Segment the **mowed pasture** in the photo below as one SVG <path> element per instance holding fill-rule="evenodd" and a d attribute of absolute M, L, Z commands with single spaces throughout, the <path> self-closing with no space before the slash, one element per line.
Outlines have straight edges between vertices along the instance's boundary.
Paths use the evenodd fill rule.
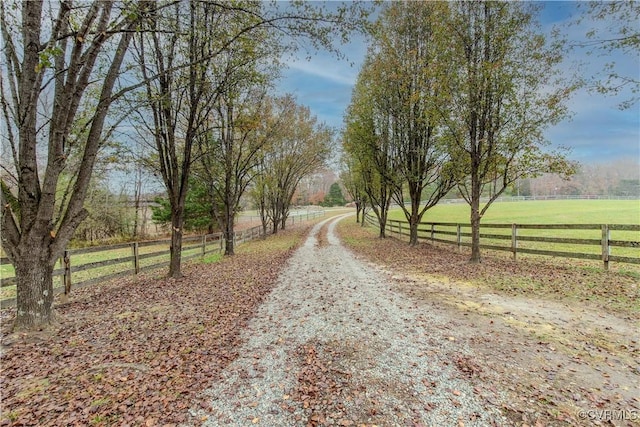
<path fill-rule="evenodd" d="M 487 211 L 481 222 L 481 233 L 511 236 L 511 228 L 500 229 L 487 227 L 483 230 L 482 224 L 552 225 L 565 224 L 613 224 L 640 225 L 640 200 L 555 200 L 545 201 L 495 202 Z M 443 202 L 428 210 L 423 217 L 422 223 L 458 223 L 464 225 L 469 225 L 470 207 L 465 203 L 449 203 Z M 602 239 L 601 229 L 582 230 L 576 229 L 518 229 L 518 236 L 531 236 L 570 239 L 590 239 L 597 241 Z M 518 248 L 546 250 L 587 254 L 601 254 L 602 249 L 599 244 L 584 245 L 580 244 L 519 241 Z M 610 230 L 610 239 L 640 242 L 640 231 Z M 611 255 L 640 258 L 640 248 L 611 247 Z M 481 239 L 481 244 L 507 246 L 511 245 L 509 239 Z M 404 214 L 399 207 L 390 211 L 389 220 L 406 221 Z M 634 264 L 619 264 L 615 267 L 626 269 Z M 471 238 L 465 235 L 461 241 L 468 244 Z M 420 235 L 426 239 L 430 233 L 424 232 Z M 448 231 L 455 231 L 455 227 L 449 227 Z M 463 232 L 470 232 L 470 228 L 464 228 Z M 635 264 L 633 270 L 640 269 Z M 439 229 L 448 229 L 441 225 Z"/>
<path fill-rule="evenodd" d="M 490 206 L 482 220 L 483 224 L 511 223 L 524 224 L 640 224 L 640 200 L 548 200 L 541 201 L 495 202 Z M 465 203 L 448 203 L 444 201 L 427 211 L 423 217 L 422 222 L 452 222 L 468 224 L 470 220 L 470 206 Z M 403 212 L 400 208 L 391 210 L 389 219 L 401 220 L 405 219 Z"/>

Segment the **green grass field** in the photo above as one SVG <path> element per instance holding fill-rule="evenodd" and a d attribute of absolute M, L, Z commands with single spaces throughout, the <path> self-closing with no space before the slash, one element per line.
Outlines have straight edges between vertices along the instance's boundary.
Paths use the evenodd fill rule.
<path fill-rule="evenodd" d="M 102 250 L 98 252 L 82 253 L 83 249 L 76 249 L 77 254 L 71 249 L 71 269 L 87 264 L 110 260 L 123 260 L 133 255 L 131 247 L 114 249 Z M 141 269 L 164 262 L 168 263 L 170 257 L 169 252 L 169 242 L 150 245 L 140 245 L 139 252 Z M 130 260 L 110 265 L 96 267 L 81 271 L 72 271 L 72 285 L 112 273 L 132 269 L 134 263 Z M 287 225 L 292 226 L 304 222 L 319 220 L 325 216 L 325 210 L 299 210 L 292 213 Z M 189 241 L 187 236 L 183 244 L 182 255 L 184 259 L 192 257 L 197 260 L 201 259 L 200 255 L 202 250 L 200 240 Z M 14 298 L 16 294 L 15 286 L 0 287 L 0 300 Z M 2 264 L 0 268 L 0 278 L 10 278 L 16 276 L 12 264 Z M 220 245 L 220 241 L 209 241 L 207 245 L 207 252 L 214 252 Z M 218 252 L 206 256 L 203 262 L 217 262 L 221 256 Z M 55 276 L 53 280 L 55 288 L 63 286 L 63 276 Z M 56 269 L 64 267 L 60 263 L 56 263 Z"/>
<path fill-rule="evenodd" d="M 505 223 L 530 224 L 640 224 L 640 200 L 555 200 L 553 201 L 537 201 L 497 202 L 491 205 L 482 219 L 482 223 L 489 224 Z M 465 203 L 457 203 L 455 204 L 440 204 L 427 211 L 423 217 L 422 222 L 452 222 L 469 224 L 470 207 Z M 397 220 L 405 220 L 405 216 L 400 208 L 391 210 L 389 218 Z"/>
<path fill-rule="evenodd" d="M 556 201 L 527 201 L 494 203 L 487 211 L 481 222 L 481 233 L 506 236 L 500 239 L 481 238 L 481 244 L 510 247 L 511 228 L 494 229 L 488 226 L 492 224 L 624 224 L 640 225 L 640 200 L 558 200 Z M 518 236 L 528 236 L 563 239 L 594 239 L 594 244 L 577 244 L 571 243 L 518 241 L 518 248 L 549 251 L 596 255 L 600 256 L 602 251 L 599 242 L 602 236 L 601 230 L 570 230 L 518 229 Z M 426 212 L 422 219 L 423 223 L 435 222 L 458 223 L 462 225 L 469 224 L 469 206 L 463 203 L 449 204 L 444 203 L 438 205 Z M 640 242 L 640 231 L 610 231 L 610 239 Z M 610 255 L 636 258 L 640 258 L 640 248 L 612 247 L 610 249 Z M 390 211 L 389 220 L 407 221 L 401 209 L 397 208 Z M 455 233 L 456 227 L 438 226 L 439 230 Z M 444 236 L 439 237 L 455 242 L 455 235 Z M 461 242 L 469 244 L 470 236 L 463 236 Z M 427 231 L 418 234 L 425 239 L 430 236 Z M 470 226 L 462 229 L 462 233 L 470 233 Z M 398 224 L 391 223 L 391 231 Z"/>
<path fill-rule="evenodd" d="M 71 266 L 76 267 L 91 263 L 109 260 L 124 259 L 132 256 L 132 248 L 127 247 L 96 252 L 75 254 L 71 253 Z M 121 263 L 92 268 L 88 270 L 72 272 L 72 283 L 76 284 L 93 278 L 124 270 L 133 268 L 132 261 L 125 261 Z M 157 255 L 140 260 L 140 269 L 156 264 L 169 261 L 169 244 L 164 242 L 159 244 L 139 247 L 139 253 L 141 257 L 148 254 L 156 253 Z M 187 257 L 191 255 L 199 255 L 201 251 L 200 242 L 185 242 L 182 253 L 183 257 Z M 0 265 L 0 278 L 14 277 L 15 273 L 12 264 Z M 7 286 L 0 289 L 0 300 L 15 297 L 15 286 Z M 64 287 L 62 276 L 58 276 L 54 279 L 54 287 Z M 218 242 L 211 242 L 208 247 L 208 251 L 220 246 Z M 207 259 L 211 262 L 217 254 L 208 255 Z M 64 267 L 59 261 L 56 265 L 56 269 Z"/>

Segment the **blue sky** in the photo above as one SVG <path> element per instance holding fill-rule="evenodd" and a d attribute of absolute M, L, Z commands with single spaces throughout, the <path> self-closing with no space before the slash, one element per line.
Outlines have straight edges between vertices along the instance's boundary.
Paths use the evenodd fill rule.
<path fill-rule="evenodd" d="M 628 92 L 616 98 L 590 93 L 586 90 L 579 90 L 568 104 L 573 114 L 572 120 L 566 120 L 547 131 L 546 135 L 553 146 L 566 146 L 571 148 L 570 158 L 586 164 L 634 159 L 640 165 L 640 117 L 638 104 L 627 110 L 622 111 L 617 108 L 620 101 L 630 97 Z M 300 57 L 288 60 L 289 68 L 283 72 L 280 90 L 294 94 L 300 103 L 308 106 L 319 119 L 336 128 L 342 127 L 344 113 L 350 101 L 351 92 L 366 52 L 366 40 L 360 36 L 354 36 L 350 43 L 341 47 L 348 59 L 339 60 L 328 54 L 320 52 L 307 61 L 302 51 Z M 586 32 L 594 25 L 605 27 L 611 23 L 603 22 L 596 24 L 586 22 L 579 26 L 569 26 L 568 22 L 576 16 L 576 4 L 572 2 L 546 2 L 541 15 L 541 23 L 544 31 L 549 31 L 556 25 L 574 41 L 584 40 Z M 610 58 L 586 55 L 584 51 L 575 51 L 566 61 L 568 70 L 577 61 L 584 62 L 579 71 L 587 75 L 592 75 L 599 71 Z M 639 76 L 640 72 L 640 55 L 625 55 L 617 54 L 614 58 L 618 67 L 629 75 Z"/>

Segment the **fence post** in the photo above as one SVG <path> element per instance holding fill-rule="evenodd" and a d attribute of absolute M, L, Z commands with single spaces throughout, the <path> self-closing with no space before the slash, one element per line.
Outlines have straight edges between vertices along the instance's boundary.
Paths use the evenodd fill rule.
<path fill-rule="evenodd" d="M 435 231 L 435 224 L 431 224 L 431 228 L 430 237 L 433 244 L 436 229 Z"/>
<path fill-rule="evenodd" d="M 609 261 L 610 249 L 609 242 L 610 234 L 608 225 L 604 224 L 602 226 L 602 260 L 604 265 L 604 269 L 607 270 L 609 269 Z"/>
<path fill-rule="evenodd" d="M 516 260 L 517 246 L 517 226 L 514 222 L 512 225 L 511 247 L 511 248 L 513 259 L 514 260 Z"/>
<path fill-rule="evenodd" d="M 205 233 L 202 238 L 202 257 L 205 257 L 206 253 L 206 240 L 207 236 Z"/>
<path fill-rule="evenodd" d="M 138 275 L 140 270 L 139 259 L 139 243 L 135 241 L 132 245 L 133 261 L 134 274 Z"/>
<path fill-rule="evenodd" d="M 64 286 L 65 288 L 64 293 L 67 297 L 70 293 L 71 287 L 71 281 L 70 260 L 70 256 L 69 251 L 65 249 L 63 257 L 64 269 Z"/>
<path fill-rule="evenodd" d="M 225 234 L 223 233 L 219 233 L 220 251 L 220 253 L 223 253 L 224 249 L 224 246 L 223 246 L 225 238 Z"/>
<path fill-rule="evenodd" d="M 457 224 L 457 237 L 456 235 L 458 249 L 459 253 L 461 250 L 461 225 L 459 224 Z"/>

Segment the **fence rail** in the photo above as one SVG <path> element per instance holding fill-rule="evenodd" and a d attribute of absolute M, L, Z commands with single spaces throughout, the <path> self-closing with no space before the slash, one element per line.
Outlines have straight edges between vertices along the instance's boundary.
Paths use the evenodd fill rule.
<path fill-rule="evenodd" d="M 568 258 L 596 260 L 602 261 L 605 270 L 609 268 L 609 262 L 640 264 L 640 225 L 632 224 L 482 224 L 480 236 L 481 241 L 480 248 L 511 252 L 514 260 L 520 254 L 530 254 Z M 471 246 L 470 224 L 439 222 L 419 223 L 418 232 L 418 240 L 457 245 L 458 249 Z M 387 231 L 395 235 L 410 236 L 408 221 L 387 220 Z M 546 232 L 569 232 L 575 235 L 562 237 L 542 235 Z M 371 225 L 378 226 L 377 217 L 367 213 L 366 222 Z M 615 240 L 611 236 L 612 232 L 616 233 Z M 590 237 L 583 237 L 585 231 Z"/>
<path fill-rule="evenodd" d="M 66 250 L 60 261 L 60 267 L 53 271 L 53 277 L 60 277 L 60 285 L 54 287 L 55 294 L 70 293 L 72 283 L 74 288 L 85 287 L 96 283 L 167 266 L 169 265 L 169 253 L 170 239 L 124 243 L 120 244 Z M 182 261 L 205 256 L 214 253 L 223 253 L 225 240 L 222 233 L 183 237 Z M 256 226 L 234 233 L 234 244 L 238 245 L 264 236 L 262 226 Z M 325 210 L 290 216 L 287 225 L 294 225 L 303 221 L 311 220 L 325 215 Z M 15 287 L 15 276 L 7 277 L 3 276 L 0 280 L 0 289 Z M 0 308 L 7 308 L 15 305 L 15 297 L 0 299 Z M 0 267 L 11 264 L 7 257 L 0 257 Z M 73 263 L 79 259 L 78 264 Z"/>
<path fill-rule="evenodd" d="M 496 199 L 495 202 L 506 202 L 529 201 L 539 201 L 562 200 L 637 200 L 639 195 L 631 195 L 627 196 L 617 195 L 563 195 L 546 194 L 548 195 L 516 196 L 501 196 Z M 440 200 L 439 203 L 447 204 L 456 203 L 468 203 L 464 198 L 446 198 Z M 490 199 L 487 197 L 481 197 L 481 203 L 487 202 Z"/>

